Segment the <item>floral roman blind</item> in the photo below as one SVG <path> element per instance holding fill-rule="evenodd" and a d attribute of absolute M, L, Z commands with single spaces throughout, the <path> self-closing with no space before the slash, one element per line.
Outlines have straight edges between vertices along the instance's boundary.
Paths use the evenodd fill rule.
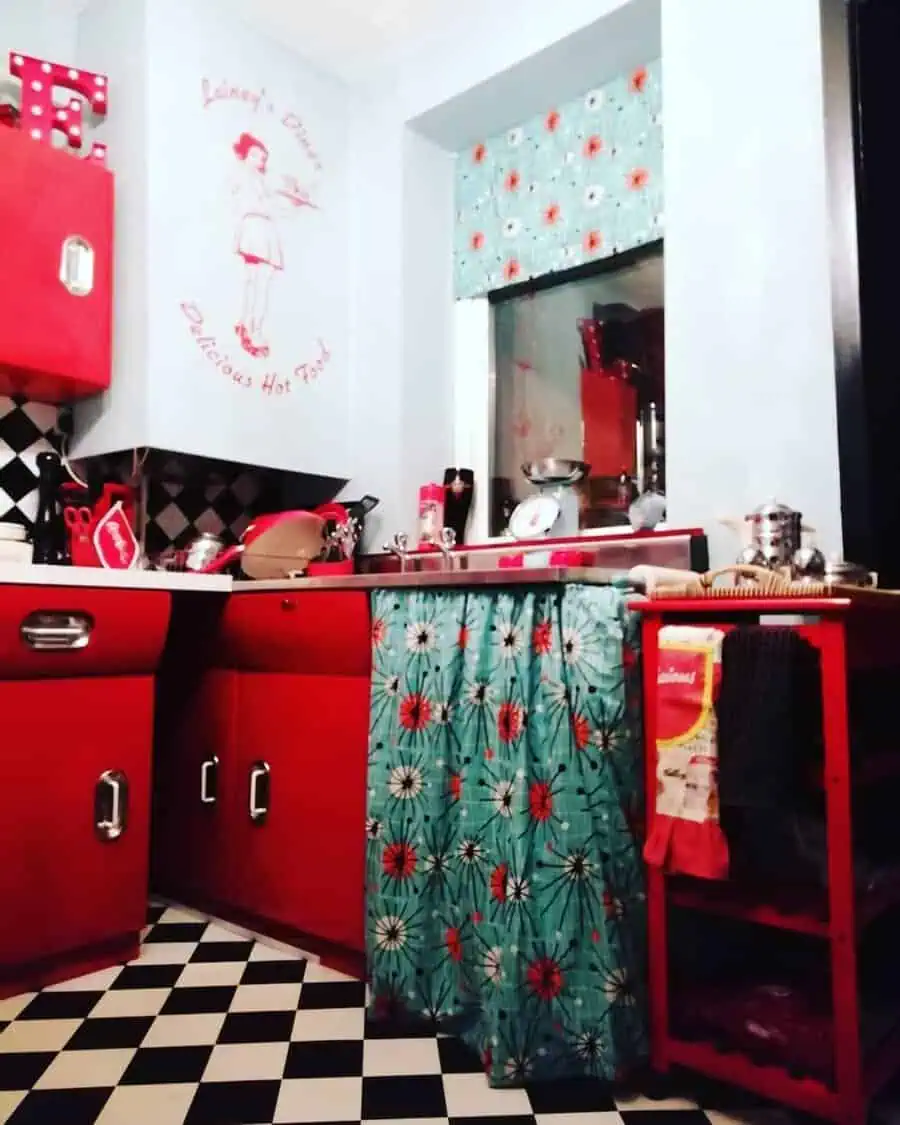
<path fill-rule="evenodd" d="M 621 252 L 662 237 L 663 228 L 661 62 L 655 61 L 569 102 L 553 107 L 499 136 L 484 139 L 457 156 L 455 184 L 456 228 L 454 261 L 456 298 L 479 296 L 491 290 Z"/>

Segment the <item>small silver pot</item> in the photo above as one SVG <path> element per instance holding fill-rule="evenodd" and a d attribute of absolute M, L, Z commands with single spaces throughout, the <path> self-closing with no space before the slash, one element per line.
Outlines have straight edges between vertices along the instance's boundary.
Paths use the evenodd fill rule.
<path fill-rule="evenodd" d="M 224 544 L 218 536 L 212 533 L 204 532 L 192 541 L 188 547 L 184 559 L 184 570 L 198 572 L 202 571 L 217 558 L 224 549 Z"/>

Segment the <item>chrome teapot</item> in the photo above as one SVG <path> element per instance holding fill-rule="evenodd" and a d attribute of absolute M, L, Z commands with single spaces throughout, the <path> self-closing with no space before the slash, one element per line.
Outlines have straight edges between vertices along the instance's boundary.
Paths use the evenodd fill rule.
<path fill-rule="evenodd" d="M 750 526 L 750 550 L 763 559 L 766 566 L 773 568 L 790 565 L 795 553 L 802 545 L 802 513 L 772 499 L 760 505 L 743 518 Z"/>

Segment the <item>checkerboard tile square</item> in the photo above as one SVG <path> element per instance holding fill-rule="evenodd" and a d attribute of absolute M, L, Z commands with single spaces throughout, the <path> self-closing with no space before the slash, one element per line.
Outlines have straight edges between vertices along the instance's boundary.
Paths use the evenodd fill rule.
<path fill-rule="evenodd" d="M 363 1076 L 372 1077 L 398 1075 L 428 1075 L 441 1073 L 441 1062 L 436 1039 L 403 1040 L 379 1039 L 366 1041 L 363 1060 Z"/>
<path fill-rule="evenodd" d="M 101 1018 L 113 1017 L 150 1016 L 157 1015 L 170 996 L 170 991 L 166 989 L 137 989 L 133 990 L 108 991 L 100 1000 L 92 1012 L 92 1017 Z"/>
<path fill-rule="evenodd" d="M 233 941 L 199 942 L 189 959 L 192 964 L 220 962 L 246 962 L 253 948 L 253 941 Z"/>
<path fill-rule="evenodd" d="M 447 1105 L 447 1112 L 450 1117 L 502 1117 L 532 1114 L 532 1105 L 525 1089 L 496 1089 L 489 1087 L 483 1074 L 457 1074 L 444 1075 L 443 1082 Z"/>
<path fill-rule="evenodd" d="M 154 1023 L 152 1015 L 145 1017 L 93 1018 L 85 1020 L 75 1032 L 67 1045 L 66 1051 L 88 1051 L 129 1047 L 136 1048 L 140 1046 Z"/>
<path fill-rule="evenodd" d="M 35 1084 L 36 1089 L 77 1089 L 91 1087 L 115 1087 L 122 1079 L 134 1056 L 134 1051 L 130 1049 L 106 1049 L 98 1050 L 64 1051 L 56 1055 L 54 1061 Z"/>
<path fill-rule="evenodd" d="M 176 1015 L 159 1015 L 153 1023 L 141 1045 L 145 1047 L 165 1047 L 214 1045 L 217 1041 L 226 1018 L 225 1013 L 193 1013 Z"/>
<path fill-rule="evenodd" d="M 231 1012 L 226 1016 L 219 1039 L 223 1043 L 284 1042 L 290 1038 L 293 1026 L 294 1013 L 290 1011 L 281 1012 Z"/>
<path fill-rule="evenodd" d="M 13 1052 L 30 1052 L 59 1051 L 64 1048 L 77 1030 L 81 1021 L 77 1019 L 16 1020 L 0 1036 L 0 1057 Z"/>
<path fill-rule="evenodd" d="M 365 1002 L 365 986 L 363 982 L 351 981 L 331 983 L 311 983 L 307 980 L 304 984 L 300 1004 L 301 1009 L 331 1009 L 344 1007 L 361 1008 Z"/>
<path fill-rule="evenodd" d="M 240 981 L 246 966 L 244 962 L 226 962 L 214 961 L 206 963 L 191 963 L 185 966 L 173 982 L 180 987 L 209 987 L 237 985 Z"/>
<path fill-rule="evenodd" d="M 363 1118 L 368 1121 L 409 1117 L 426 1117 L 445 1116 L 449 1113 L 444 1091 L 444 1083 L 439 1075 L 420 1076 L 406 1077 L 375 1077 L 363 1079 Z"/>
<path fill-rule="evenodd" d="M 214 1048 L 203 1077 L 204 1082 L 279 1080 L 285 1075 L 285 1065 L 290 1047 L 288 1043 L 263 1042 L 250 1044 L 220 1044 Z"/>
<path fill-rule="evenodd" d="M 244 966 L 244 970 L 240 983 L 244 985 L 257 984 L 302 983 L 306 977 L 307 963 L 302 960 L 275 960 L 249 963 Z"/>
<path fill-rule="evenodd" d="M 23 1010 L 17 1017 L 21 1020 L 46 1019 L 83 1019 L 87 1017 L 102 997 L 103 992 L 83 991 L 73 992 L 44 992 L 37 995 Z"/>
<path fill-rule="evenodd" d="M 35 1084 L 47 1068 L 52 1064 L 56 1057 L 56 1051 L 24 1052 L 0 1053 L 0 1090 L 5 1091 L 28 1090 Z"/>
<path fill-rule="evenodd" d="M 361 1077 L 347 1078 L 325 1078 L 286 1080 L 282 1082 L 274 1118 L 275 1125 L 315 1122 L 361 1121 L 362 1089 L 363 1081 Z"/>
<path fill-rule="evenodd" d="M 289 1049 L 284 1074 L 286 1078 L 296 1079 L 307 1078 L 353 1077 L 362 1074 L 363 1058 L 363 1043 L 359 1041 L 333 1041 L 329 1042 L 291 1042 Z"/>
<path fill-rule="evenodd" d="M 231 1005 L 231 1011 L 253 1011 L 266 1012 L 296 1010 L 301 999 L 301 984 L 263 984 L 261 985 L 243 985 L 237 990 Z"/>
<path fill-rule="evenodd" d="M 112 990 L 138 989 L 142 990 L 162 988 L 171 988 L 178 980 L 184 970 L 182 964 L 132 963 L 124 967 L 111 986 Z"/>
<path fill-rule="evenodd" d="M 441 1071 L 445 1074 L 454 1073 L 475 1073 L 482 1074 L 484 1069 L 478 1054 L 471 1048 L 457 1039 L 448 1037 L 437 1040 Z"/>
<path fill-rule="evenodd" d="M 136 1052 L 122 1079 L 123 1084 L 158 1084 L 196 1082 L 201 1079 L 212 1051 L 211 1046 L 179 1046 L 173 1047 L 141 1048 Z"/>
<path fill-rule="evenodd" d="M 173 989 L 167 996 L 162 1010 L 164 1014 L 184 1014 L 210 1012 L 227 1012 L 236 994 L 236 988 L 225 986 L 193 988 L 188 987 Z"/>
<path fill-rule="evenodd" d="M 528 1084 L 527 1089 L 533 1111 L 537 1113 L 582 1113 L 615 1111 L 617 1107 L 608 1084 L 592 1078 L 566 1080 L 564 1089 L 556 1089 L 559 1084 L 543 1083 Z"/>
<path fill-rule="evenodd" d="M 360 1009 L 310 1009 L 297 1011 L 293 1018 L 292 1040 L 300 1041 L 362 1040 L 364 1035 L 364 1012 Z"/>
<path fill-rule="evenodd" d="M 198 1088 L 196 1084 L 171 1084 L 150 1086 L 120 1086 L 114 1090 L 97 1121 L 97 1125 L 182 1125 Z"/>
<path fill-rule="evenodd" d="M 145 939 L 145 943 L 168 942 L 196 942 L 202 940 L 208 927 L 206 923 L 193 921 L 166 924 L 162 923 L 152 926 Z"/>
<path fill-rule="evenodd" d="M 36 997 L 36 993 L 30 992 L 0 1000 L 0 1021 L 9 1022 L 17 1018 L 29 1005 Z"/>
<path fill-rule="evenodd" d="M 198 1090 L 188 1115 L 186 1125 L 217 1125 L 241 1123 L 252 1124 L 273 1121 L 280 1092 L 279 1081 L 259 1081 L 255 1082 L 225 1082 L 203 1083 Z"/>
<path fill-rule="evenodd" d="M 9 1120 L 8 1125 L 85 1125 L 95 1125 L 98 1117 L 112 1093 L 111 1089 L 92 1088 L 88 1089 L 34 1090 L 24 1098 Z"/>

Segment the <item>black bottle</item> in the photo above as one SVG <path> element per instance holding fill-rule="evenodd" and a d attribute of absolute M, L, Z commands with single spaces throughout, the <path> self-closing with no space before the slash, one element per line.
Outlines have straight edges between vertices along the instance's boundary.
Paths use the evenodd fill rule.
<path fill-rule="evenodd" d="M 38 483 L 38 507 L 33 530 L 33 562 L 43 564 L 57 564 L 65 560 L 65 530 L 60 505 L 61 461 L 58 454 L 51 452 L 43 452 L 36 457 L 39 478 Z"/>

